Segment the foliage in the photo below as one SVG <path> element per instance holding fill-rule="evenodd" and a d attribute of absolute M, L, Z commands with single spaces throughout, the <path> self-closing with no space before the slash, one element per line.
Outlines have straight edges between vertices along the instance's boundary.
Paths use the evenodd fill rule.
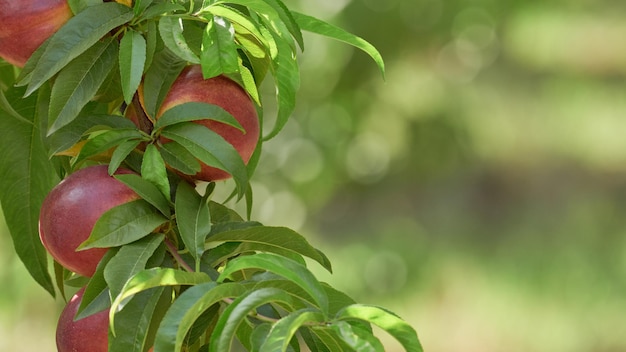
<path fill-rule="evenodd" d="M 246 200 L 250 209 L 253 195 L 249 183 L 257 162 L 246 165 L 233 147 L 217 134 L 192 121 L 207 118 L 240 127 L 231 115 L 216 105 L 188 102 L 159 115 L 160 106 L 176 76 L 188 64 L 199 64 L 206 79 L 224 74 L 240 83 L 256 103 L 262 119 L 264 103 L 258 89 L 267 77 L 272 77 L 278 109 L 274 125 L 263 137 L 267 140 L 279 133 L 295 108 L 299 79 L 297 53 L 304 48 L 302 29 L 353 45 L 370 55 L 383 73 L 385 67 L 378 51 L 364 40 L 319 19 L 289 10 L 280 0 L 168 1 L 101 2 L 72 0 L 70 5 L 76 15 L 37 49 L 22 70 L 8 65 L 0 66 L 0 129 L 10 131 L 0 142 L 0 171 L 3 181 L 0 198 L 17 253 L 34 279 L 52 295 L 86 286 L 77 319 L 110 308 L 109 351 L 145 351 L 154 345 L 154 351 L 228 351 L 236 340 L 249 351 L 299 351 L 301 342 L 314 351 L 381 351 L 385 349 L 372 332 L 372 323 L 392 335 L 409 351 L 422 351 L 415 330 L 393 313 L 379 307 L 360 304 L 316 278 L 307 267 L 307 259 L 331 271 L 330 260 L 302 236 L 289 228 L 263 226 L 212 200 L 214 182 L 201 193 L 187 179 L 199 170 L 199 161 L 229 172 L 235 182 L 233 197 Z M 122 165 L 138 174 L 114 176 L 143 198 L 114 208 L 100 217 L 91 234 L 79 249 L 110 248 L 92 278 L 79 277 L 55 263 L 53 277 L 49 274 L 48 256 L 38 239 L 37 218 L 44 196 L 61 180 L 79 168 L 98 163 L 108 164 L 111 176 Z M 128 107 L 141 111 L 139 127 L 128 119 Z M 261 153 L 262 141 L 254 154 Z"/>

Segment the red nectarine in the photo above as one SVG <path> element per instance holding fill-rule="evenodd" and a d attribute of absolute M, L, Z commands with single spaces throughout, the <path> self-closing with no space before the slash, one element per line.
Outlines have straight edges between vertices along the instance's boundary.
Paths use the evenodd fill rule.
<path fill-rule="evenodd" d="M 73 14 L 66 0 L 27 0 L 23 1 L 7 0 L 0 0 L 0 57 L 17 66 L 23 67 L 34 51 L 48 38 L 67 22 Z"/>
<path fill-rule="evenodd" d="M 254 103 L 247 93 L 239 84 L 225 76 L 219 76 L 204 80 L 200 65 L 193 65 L 185 68 L 175 81 L 166 96 L 156 119 L 167 110 L 177 105 L 189 102 L 203 102 L 218 105 L 231 114 L 242 126 L 245 132 L 226 124 L 212 120 L 198 120 L 197 123 L 201 124 L 212 130 L 221 136 L 239 152 L 244 162 L 248 162 L 255 149 L 259 136 L 259 122 Z M 226 179 L 231 176 L 225 171 L 202 164 L 201 171 L 194 176 L 195 180 L 214 181 Z"/>
<path fill-rule="evenodd" d="M 106 252 L 107 248 L 94 248 L 76 252 L 77 247 L 89 237 L 96 222 L 103 213 L 116 206 L 138 199 L 138 195 L 124 184 L 108 175 L 108 165 L 98 165 L 81 169 L 71 174 L 55 187 L 45 198 L 41 208 L 39 220 L 39 232 L 42 243 L 55 260 L 68 269 L 84 276 L 92 276 L 99 262 Z M 118 174 L 132 173 L 124 169 L 118 169 Z"/>
<path fill-rule="evenodd" d="M 105 310 L 76 321 L 74 320 L 82 299 L 84 292 L 84 287 L 74 295 L 63 310 L 58 321 L 56 333 L 56 341 L 58 352 L 108 352 L 109 311 Z"/>

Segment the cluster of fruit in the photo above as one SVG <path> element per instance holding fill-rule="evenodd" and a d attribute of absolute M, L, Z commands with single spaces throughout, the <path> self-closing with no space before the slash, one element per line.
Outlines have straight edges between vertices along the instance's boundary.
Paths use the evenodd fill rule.
<path fill-rule="evenodd" d="M 102 214 L 114 207 L 141 198 L 138 194 L 109 174 L 107 165 L 96 165 L 83 168 L 68 176 L 47 195 L 40 211 L 39 228 L 41 241 L 51 256 L 66 269 L 85 277 L 91 277 L 108 249 L 100 248 L 77 250 L 80 245 L 88 239 L 95 224 Z M 196 122 L 204 125 L 221 136 L 237 150 L 245 163 L 249 160 L 257 144 L 259 136 L 259 122 L 254 104 L 245 91 L 234 81 L 224 76 L 204 79 L 199 65 L 193 65 L 185 68 L 173 84 L 155 120 L 165 111 L 175 106 L 190 102 L 201 102 L 218 105 L 231 114 L 241 124 L 242 130 L 227 124 L 211 120 L 201 120 Z M 66 0 L 22 1 L 0 1 L 0 57 L 18 67 L 23 67 L 34 51 L 73 15 Z M 75 319 L 84 291 L 82 287 L 69 302 L 60 316 L 57 328 L 57 347 L 59 351 L 108 351 L 109 311 L 102 311 L 75 322 Z M 231 177 L 227 172 L 201 163 L 201 170 L 193 176 L 185 176 L 188 181 L 216 181 Z M 136 112 L 137 106 L 128 106 L 126 114 L 139 128 L 145 125 L 145 112 Z M 115 174 L 128 174 L 134 172 L 120 167 Z M 36 26 L 29 19 L 37 19 Z M 168 143 L 163 137 L 161 142 Z"/>

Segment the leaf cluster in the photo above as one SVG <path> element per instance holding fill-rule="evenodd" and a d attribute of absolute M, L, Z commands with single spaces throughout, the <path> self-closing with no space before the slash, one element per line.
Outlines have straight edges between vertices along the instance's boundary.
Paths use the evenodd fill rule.
<path fill-rule="evenodd" d="M 0 141 L 0 201 L 18 254 L 35 280 L 53 295 L 59 292 L 64 296 L 82 287 L 86 288 L 76 320 L 107 309 L 110 317 L 109 351 L 204 351 L 229 351 L 235 343 L 251 351 L 299 351 L 304 344 L 312 351 L 384 351 L 382 344 L 372 333 L 372 323 L 393 336 L 409 351 L 422 351 L 415 330 L 393 313 L 379 307 L 360 304 L 316 278 L 306 266 L 312 262 L 331 271 L 330 260 L 301 235 L 288 228 L 267 226 L 245 218 L 211 198 L 216 185 L 212 182 L 202 193 L 188 177 L 200 170 L 200 162 L 230 172 L 235 182 L 234 197 L 246 198 L 249 210 L 253 194 L 248 184 L 261 148 L 261 141 L 250 164 L 246 165 L 232 145 L 214 132 L 191 121 L 210 119 L 241 128 L 233 116 L 217 105 L 191 102 L 160 112 L 160 107 L 174 80 L 186 65 L 200 65 L 205 79 L 224 74 L 241 84 L 262 113 L 264 104 L 259 93 L 260 84 L 270 75 L 274 83 L 278 110 L 273 128 L 264 137 L 269 140 L 283 128 L 295 106 L 296 92 L 300 84 L 297 59 L 298 52 L 304 49 L 303 30 L 335 38 L 365 51 L 384 72 L 381 55 L 366 41 L 319 19 L 289 10 L 280 0 L 120 1 L 70 0 L 75 15 L 36 50 L 22 70 L 0 64 L 0 130 L 9 132 Z M 78 276 L 55 263 L 53 277 L 48 272 L 48 256 L 38 239 L 37 218 L 44 196 L 61 180 L 78 168 L 101 163 L 109 165 L 109 173 L 135 191 L 141 199 L 117 206 L 103 214 L 80 249 L 110 248 L 91 278 Z M 131 168 L 136 173 L 113 175 L 119 167 Z"/>

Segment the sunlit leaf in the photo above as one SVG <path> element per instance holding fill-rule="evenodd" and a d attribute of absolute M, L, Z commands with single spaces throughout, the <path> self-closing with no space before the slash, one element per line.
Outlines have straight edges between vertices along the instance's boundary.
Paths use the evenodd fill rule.
<path fill-rule="evenodd" d="M 382 308 L 368 305 L 358 304 L 354 304 L 344 308 L 336 314 L 336 319 L 341 320 L 362 320 L 374 324 L 387 332 L 400 342 L 407 352 L 422 352 L 423 350 L 418 338 L 417 334 L 413 328 L 405 321 L 400 318 L 396 315 Z"/>
<path fill-rule="evenodd" d="M 188 289 L 176 299 L 164 317 L 158 331 L 155 343 L 155 348 L 154 352 L 176 351 L 180 350 L 185 337 L 197 319 L 208 309 L 215 304 L 220 302 L 225 299 L 230 298 L 237 297 L 245 293 L 245 289 L 242 285 L 235 283 L 218 284 L 214 282 L 211 282 L 197 285 Z"/>
<path fill-rule="evenodd" d="M 235 31 L 231 23 L 225 18 L 218 16 L 207 16 L 209 20 L 204 33 L 202 43 L 201 64 L 203 76 L 206 79 L 217 76 L 223 73 L 225 74 L 237 72 L 238 68 L 238 59 L 237 46 L 234 37 Z"/>
<path fill-rule="evenodd" d="M 148 261 L 155 251 L 164 240 L 163 234 L 156 234 L 121 247 L 117 253 L 109 262 L 104 270 L 104 277 L 109 288 L 111 297 L 116 298 L 128 280 L 140 271 L 144 269 Z"/>
<path fill-rule="evenodd" d="M 370 56 L 375 61 L 384 77 L 385 69 L 384 62 L 382 56 L 374 46 L 365 40 L 338 27 L 311 16 L 296 12 L 291 12 L 301 29 L 307 31 L 321 35 L 344 42 L 362 50 Z"/>
<path fill-rule="evenodd" d="M 200 59 L 189 46 L 183 34 L 184 29 L 184 22 L 182 18 L 174 16 L 164 16 L 159 20 L 159 24 L 158 26 L 160 35 L 164 43 L 169 50 L 183 60 L 196 64 L 200 64 Z"/>
<path fill-rule="evenodd" d="M 321 284 L 309 270 L 303 265 L 285 257 L 269 253 L 259 253 L 252 255 L 239 257 L 232 260 L 225 266 L 218 280 L 219 282 L 223 281 L 233 273 L 242 270 L 252 268 L 257 268 L 271 272 L 295 283 L 304 289 L 315 301 L 318 307 L 324 312 L 328 312 L 328 298 Z"/>
<path fill-rule="evenodd" d="M 201 272 L 187 272 L 170 268 L 163 268 L 159 267 L 140 271 L 127 281 L 120 293 L 113 301 L 111 305 L 110 315 L 109 315 L 111 326 L 114 324 L 114 314 L 119 308 L 128 299 L 140 292 L 142 292 L 152 288 L 164 286 L 192 286 L 211 281 L 210 277 L 206 274 Z"/>
<path fill-rule="evenodd" d="M 218 105 L 201 102 L 188 102 L 174 106 L 166 110 L 157 120 L 153 128 L 157 129 L 183 122 L 198 121 L 196 120 L 208 119 L 220 122 L 235 127 L 243 132 L 243 129 L 239 122 L 228 112 Z"/>
<path fill-rule="evenodd" d="M 156 186 L 167 200 L 171 200 L 171 191 L 165 163 L 159 152 L 154 144 L 149 144 L 146 148 L 142 159 L 141 172 L 142 178 L 150 182 Z"/>
<path fill-rule="evenodd" d="M 325 320 L 324 314 L 317 310 L 313 309 L 304 309 L 293 312 L 282 318 L 273 325 L 265 341 L 259 351 L 264 352 L 286 351 L 290 341 L 300 327 L 305 324 L 309 323 L 321 325 Z"/>
<path fill-rule="evenodd" d="M 211 336 L 209 350 L 214 351 L 229 351 L 235 335 L 239 327 L 250 313 L 253 313 L 256 308 L 265 304 L 273 302 L 282 302 L 286 304 L 290 304 L 291 298 L 289 295 L 278 289 L 272 288 L 267 288 L 250 292 L 249 294 L 243 295 L 234 300 L 225 310 L 219 319 Z"/>

